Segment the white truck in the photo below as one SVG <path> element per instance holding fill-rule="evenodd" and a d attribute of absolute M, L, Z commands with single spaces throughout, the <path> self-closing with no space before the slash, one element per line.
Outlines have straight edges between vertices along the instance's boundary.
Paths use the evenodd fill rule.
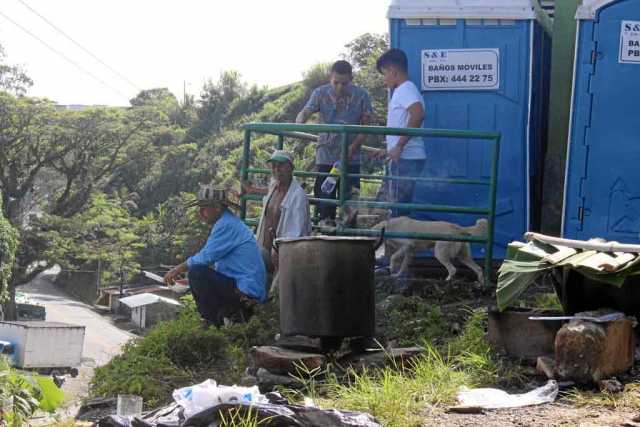
<path fill-rule="evenodd" d="M 0 321 L 0 353 L 8 356 L 11 364 L 19 369 L 34 370 L 44 374 L 60 374 L 69 373 L 73 376 L 77 375 L 77 367 L 81 365 L 85 331 L 85 326 L 74 325 L 58 322 L 30 321 Z"/>

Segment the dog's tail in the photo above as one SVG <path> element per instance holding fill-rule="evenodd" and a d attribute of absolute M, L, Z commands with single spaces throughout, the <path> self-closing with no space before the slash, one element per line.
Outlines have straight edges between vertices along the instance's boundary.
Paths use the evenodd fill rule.
<path fill-rule="evenodd" d="M 482 218 L 477 220 L 473 226 L 463 227 L 464 233 L 474 236 L 481 236 L 486 234 L 488 221 L 484 218 Z"/>

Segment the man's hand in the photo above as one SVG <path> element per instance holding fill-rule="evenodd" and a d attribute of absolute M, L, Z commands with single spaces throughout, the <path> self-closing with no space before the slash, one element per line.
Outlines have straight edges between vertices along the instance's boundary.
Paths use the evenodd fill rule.
<path fill-rule="evenodd" d="M 397 161 L 400 159 L 403 149 L 403 147 L 398 144 L 386 154 L 391 161 Z"/>
<path fill-rule="evenodd" d="M 182 274 L 187 272 L 188 268 L 186 262 L 174 267 L 165 274 L 164 279 L 164 283 L 169 286 L 174 284 L 177 277 Z"/>

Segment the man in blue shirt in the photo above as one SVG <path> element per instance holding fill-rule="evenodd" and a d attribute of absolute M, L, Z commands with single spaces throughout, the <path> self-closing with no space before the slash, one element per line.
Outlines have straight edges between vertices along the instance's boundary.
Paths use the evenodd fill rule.
<path fill-rule="evenodd" d="M 235 206 L 230 202 L 225 189 L 217 189 L 210 186 L 203 186 L 200 190 L 196 201 L 189 206 L 198 206 L 200 219 L 213 226 L 207 241 L 199 252 L 169 271 L 163 279 L 170 286 L 180 274 L 188 273 L 189 285 L 200 314 L 207 323 L 219 326 L 223 324 L 224 320 L 242 309 L 242 295 L 261 303 L 266 300 L 266 272 L 259 248 L 253 234 L 245 224 L 229 210 L 229 206 Z"/>
<path fill-rule="evenodd" d="M 305 123 L 313 113 L 319 113 L 319 123 L 324 124 L 365 125 L 370 124 L 373 115 L 373 111 L 369 95 L 366 90 L 352 84 L 352 68 L 348 61 L 341 60 L 334 63 L 331 68 L 330 83 L 320 86 L 313 91 L 308 101 L 296 118 L 296 123 Z M 329 172 L 335 162 L 340 159 L 341 147 L 341 135 L 334 133 L 323 133 L 319 135 L 315 161 L 317 172 Z M 349 135 L 348 160 L 348 172 L 354 174 L 359 174 L 361 160 L 360 147 L 366 139 L 366 134 Z M 316 213 L 320 220 L 331 221 L 335 219 L 336 206 L 319 204 L 316 209 Z M 330 198 L 335 199 L 337 187 L 330 194 L 326 194 L 320 189 L 325 177 L 316 177 L 314 189 L 314 196 L 318 198 Z M 359 178 L 350 179 L 348 193 L 353 187 L 360 188 Z"/>

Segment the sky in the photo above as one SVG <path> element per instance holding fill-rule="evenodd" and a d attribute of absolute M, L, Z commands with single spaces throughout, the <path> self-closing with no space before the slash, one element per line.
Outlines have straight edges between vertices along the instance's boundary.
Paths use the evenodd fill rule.
<path fill-rule="evenodd" d="M 60 104 L 111 105 L 124 105 L 142 89 L 167 87 L 180 99 L 185 91 L 197 96 L 206 79 L 216 80 L 222 70 L 235 70 L 240 72 L 245 83 L 276 87 L 300 80 L 303 72 L 315 63 L 335 61 L 344 50 L 344 45 L 363 33 L 384 33 L 389 29 L 385 16 L 390 0 L 235 0 L 231 1 L 213 0 L 0 0 L 0 42 L 7 56 L 6 63 L 22 65 L 35 83 L 27 95 L 48 98 Z M 111 68 L 105 66 L 46 23 L 38 14 L 45 18 Z M 49 47 L 35 39 L 32 34 L 44 41 Z M 74 66 L 59 54 L 78 64 Z"/>

